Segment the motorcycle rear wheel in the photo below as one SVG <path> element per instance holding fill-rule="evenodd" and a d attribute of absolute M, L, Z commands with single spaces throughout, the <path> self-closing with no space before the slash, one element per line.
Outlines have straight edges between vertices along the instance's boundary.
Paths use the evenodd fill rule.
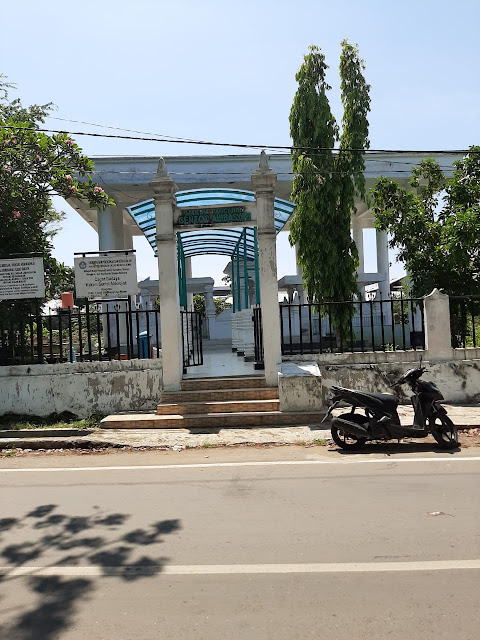
<path fill-rule="evenodd" d="M 458 446 L 458 437 L 457 428 L 449 417 L 444 414 L 434 414 L 428 418 L 428 422 L 430 431 L 440 448 L 447 450 L 457 448 Z"/>
<path fill-rule="evenodd" d="M 368 439 L 346 434 L 336 427 L 332 425 L 331 432 L 332 438 L 336 445 L 345 450 L 357 450 L 363 447 Z M 368 417 L 358 414 L 353 414 L 349 413 L 347 414 L 343 414 L 338 417 L 360 424 L 368 423 Z"/>

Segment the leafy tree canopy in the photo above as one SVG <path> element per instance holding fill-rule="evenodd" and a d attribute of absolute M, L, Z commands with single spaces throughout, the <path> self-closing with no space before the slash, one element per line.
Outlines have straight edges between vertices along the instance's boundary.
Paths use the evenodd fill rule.
<path fill-rule="evenodd" d="M 344 39 L 340 59 L 341 97 L 344 110 L 341 131 L 331 111 L 327 94 L 331 88 L 327 83 L 325 57 L 319 48 L 311 46 L 296 76 L 298 86 L 290 113 L 290 131 L 293 142 L 292 165 L 294 174 L 292 198 L 297 205 L 290 229 L 290 243 L 297 245 L 297 258 L 303 270 L 303 278 L 310 299 L 320 302 L 349 300 L 357 293 L 356 272 L 358 268 L 358 252 L 350 234 L 351 218 L 356 213 L 355 196 L 366 198 L 365 189 L 363 151 L 369 147 L 367 116 L 370 108 L 369 86 L 363 76 L 364 62 L 360 59 L 357 46 L 352 46 Z M 339 317 L 336 325 L 345 324 L 346 318 Z M 331 150 L 339 142 L 339 152 Z"/>
<path fill-rule="evenodd" d="M 465 158 L 455 163 L 455 170 L 451 178 L 447 180 L 438 163 L 433 159 L 427 159 L 412 171 L 411 189 L 407 189 L 384 177 L 380 178 L 372 192 L 377 229 L 390 233 L 390 246 L 397 249 L 399 259 L 403 261 L 411 278 L 411 291 L 414 296 L 426 295 L 436 287 L 451 295 L 480 295 L 480 147 L 472 146 Z"/>
<path fill-rule="evenodd" d="M 5 258 L 13 254 L 42 253 L 44 260 L 47 296 L 52 297 L 56 293 L 60 282 L 71 275 L 67 268 L 52 257 L 52 240 L 64 215 L 53 208 L 51 197 L 56 194 L 67 198 L 86 199 L 92 207 L 103 208 L 112 202 L 102 188 L 92 181 L 91 174 L 94 168 L 93 162 L 84 155 L 78 145 L 65 134 L 48 135 L 37 130 L 52 108 L 51 104 L 23 107 L 19 100 L 9 101 L 8 91 L 13 86 L 3 81 L 0 75 L 0 258 Z"/>

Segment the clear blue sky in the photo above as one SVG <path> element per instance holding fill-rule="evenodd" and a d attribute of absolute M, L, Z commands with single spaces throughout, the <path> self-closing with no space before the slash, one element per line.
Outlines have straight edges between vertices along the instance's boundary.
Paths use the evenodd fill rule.
<path fill-rule="evenodd" d="M 404 0 L 400 2 L 345 0 L 244 0 L 240 3 L 212 0 L 138 0 L 134 2 L 99 0 L 72 4 L 57 0 L 27 0 L 20 6 L 11 2 L 2 7 L 1 71 L 19 86 L 17 94 L 25 104 L 53 102 L 59 107 L 54 116 L 189 138 L 289 145 L 288 113 L 296 87 L 294 76 L 310 43 L 323 47 L 330 68 L 331 104 L 340 121 L 341 117 L 337 71 L 342 38 L 359 44 L 371 90 L 370 136 L 372 148 L 464 148 L 480 141 L 480 49 L 478 42 L 480 7 L 478 0 Z M 211 147 L 83 138 L 77 140 L 88 155 L 132 154 L 169 155 L 212 153 Z M 55 256 L 72 265 L 74 251 L 98 249 L 96 235 L 67 205 L 62 205 L 68 216 L 56 241 Z M 155 262 L 149 246 L 141 239 L 136 243 L 139 276 L 155 275 Z M 195 259 L 194 275 L 213 275 L 218 281 L 225 259 L 207 257 Z M 285 237 L 279 240 L 279 276 L 294 272 L 293 257 Z M 81 126 L 50 119 L 48 125 L 77 129 Z M 219 147 L 217 153 L 233 152 Z"/>

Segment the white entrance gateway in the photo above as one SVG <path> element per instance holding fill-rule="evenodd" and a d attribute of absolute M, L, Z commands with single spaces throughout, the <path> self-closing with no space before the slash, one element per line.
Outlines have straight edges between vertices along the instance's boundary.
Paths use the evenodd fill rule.
<path fill-rule="evenodd" d="M 240 223 L 243 228 L 253 228 L 257 229 L 259 286 L 261 293 L 262 323 L 264 342 L 264 356 L 265 378 L 267 386 L 276 386 L 278 382 L 278 365 L 281 360 L 280 329 L 278 306 L 275 212 L 274 208 L 276 176 L 269 166 L 266 155 L 262 151 L 258 168 L 251 177 L 255 198 L 253 202 L 245 202 L 244 206 L 208 205 L 192 208 L 178 207 L 175 195 L 176 185 L 168 173 L 164 160 L 160 159 L 156 176 L 151 185 L 154 191 L 156 243 L 158 253 L 160 309 L 162 336 L 163 383 L 165 391 L 180 390 L 183 370 L 183 341 L 179 307 L 180 296 L 177 261 L 178 251 L 178 232 L 194 229 L 238 229 Z"/>

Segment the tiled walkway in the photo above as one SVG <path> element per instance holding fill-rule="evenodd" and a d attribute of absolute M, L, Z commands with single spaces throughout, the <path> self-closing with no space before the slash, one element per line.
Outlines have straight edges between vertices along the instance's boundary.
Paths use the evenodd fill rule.
<path fill-rule="evenodd" d="M 262 371 L 255 371 L 253 362 L 244 362 L 243 358 L 232 352 L 231 347 L 231 343 L 208 341 L 206 339 L 203 343 L 203 357 L 204 365 L 189 367 L 183 377 L 188 379 L 199 377 L 203 378 L 215 377 L 244 376 L 263 375 Z"/>

